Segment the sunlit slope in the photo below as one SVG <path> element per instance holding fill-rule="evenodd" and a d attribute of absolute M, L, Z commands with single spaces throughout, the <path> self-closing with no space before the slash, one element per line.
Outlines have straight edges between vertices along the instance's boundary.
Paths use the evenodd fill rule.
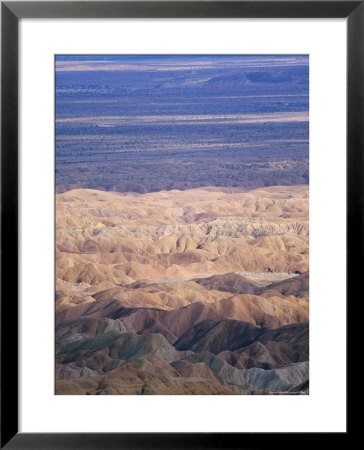
<path fill-rule="evenodd" d="M 87 190 L 75 190 L 57 195 L 56 236 L 56 260 L 58 287 L 67 292 L 70 284 L 82 284 L 82 288 L 93 292 L 128 285 L 138 281 L 173 282 L 216 274 L 247 272 L 304 272 L 308 270 L 308 186 L 273 187 L 245 192 L 217 188 L 180 191 L 165 191 L 149 194 L 126 194 Z M 163 295 L 157 294 L 160 290 L 158 286 L 154 289 L 158 305 L 175 308 L 198 300 L 208 301 L 201 292 L 196 293 L 202 285 L 178 283 L 163 290 Z M 142 286 L 146 304 L 153 304 L 147 284 Z M 224 294 L 209 291 L 208 297 L 214 301 L 224 299 Z M 181 299 L 176 305 L 171 297 Z"/>

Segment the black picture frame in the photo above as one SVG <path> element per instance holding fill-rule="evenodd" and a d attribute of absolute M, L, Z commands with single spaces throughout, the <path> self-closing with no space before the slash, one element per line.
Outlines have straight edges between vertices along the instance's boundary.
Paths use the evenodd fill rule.
<path fill-rule="evenodd" d="M 298 443 L 305 446 L 313 436 L 316 445 L 327 444 L 327 435 L 323 433 L 302 433 L 297 442 L 297 433 L 112 433 L 18 433 L 18 291 L 18 165 L 18 23 L 21 18 L 237 18 L 347 18 L 347 224 L 347 304 L 359 290 L 363 266 L 363 246 L 364 188 L 363 184 L 364 114 L 364 1 L 259 1 L 239 1 L 94 1 L 90 2 L 74 1 L 37 1 L 33 2 L 9 1 L 1 2 L 1 322 L 1 448 L 12 449 L 159 449 L 250 448 L 271 447 L 275 443 L 282 447 Z M 332 433 L 337 444 L 347 445 L 349 426 L 346 433 Z"/>

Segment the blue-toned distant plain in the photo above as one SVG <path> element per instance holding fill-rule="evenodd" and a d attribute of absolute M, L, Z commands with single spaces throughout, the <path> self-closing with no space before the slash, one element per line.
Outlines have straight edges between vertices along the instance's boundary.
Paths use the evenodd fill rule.
<path fill-rule="evenodd" d="M 274 185 L 296 185 L 308 183 L 309 95 L 309 62 L 306 56 L 76 56 L 56 56 L 56 181 L 58 193 L 76 187 L 105 190 L 145 192 L 176 189 L 187 189 L 202 186 L 238 187 L 245 189 Z"/>

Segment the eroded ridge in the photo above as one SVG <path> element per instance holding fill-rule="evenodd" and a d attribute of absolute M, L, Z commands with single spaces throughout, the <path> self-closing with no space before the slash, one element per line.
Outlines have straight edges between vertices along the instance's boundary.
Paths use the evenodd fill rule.
<path fill-rule="evenodd" d="M 235 394 L 308 393 L 308 273 L 309 207 L 308 185 L 267 187 L 248 191 L 234 188 L 208 187 L 181 191 L 176 190 L 142 194 L 109 192 L 83 189 L 72 190 L 56 195 L 56 340 L 57 344 L 56 389 L 57 394 Z"/>

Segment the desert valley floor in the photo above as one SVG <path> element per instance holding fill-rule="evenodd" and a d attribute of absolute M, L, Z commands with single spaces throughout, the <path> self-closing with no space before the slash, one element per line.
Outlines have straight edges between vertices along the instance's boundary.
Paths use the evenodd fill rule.
<path fill-rule="evenodd" d="M 274 186 L 248 190 L 230 187 L 204 187 L 193 189 L 138 193 L 109 192 L 90 189 L 75 189 L 56 194 L 56 394 L 307 394 L 309 349 L 308 332 L 309 311 L 308 294 L 309 279 L 308 272 L 309 206 L 308 185 Z"/>

